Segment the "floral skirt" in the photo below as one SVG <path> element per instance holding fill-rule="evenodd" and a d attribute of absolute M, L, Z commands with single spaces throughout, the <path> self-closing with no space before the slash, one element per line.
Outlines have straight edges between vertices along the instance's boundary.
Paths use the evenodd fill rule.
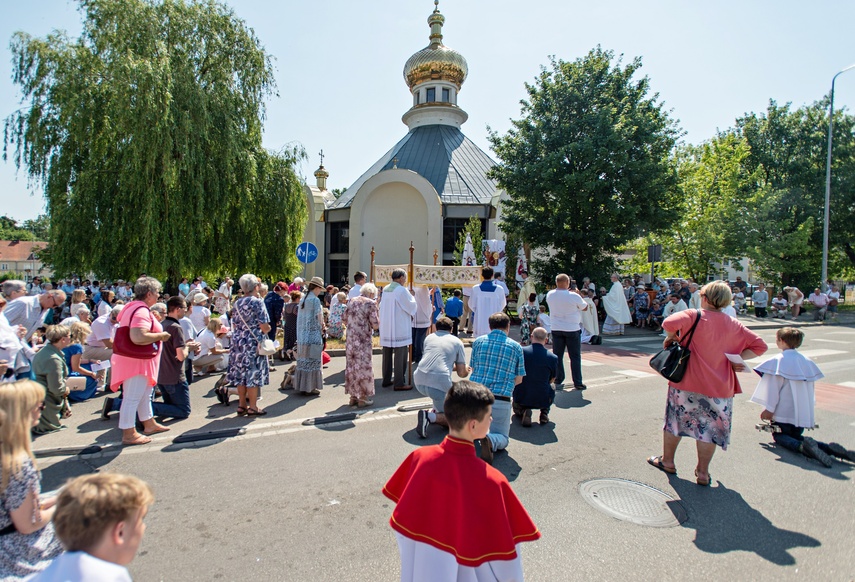
<path fill-rule="evenodd" d="M 669 385 L 665 417 L 664 430 L 678 437 L 689 437 L 699 441 L 715 444 L 726 450 L 729 443 L 731 428 L 733 398 L 715 398 L 692 392 L 677 389 Z"/>

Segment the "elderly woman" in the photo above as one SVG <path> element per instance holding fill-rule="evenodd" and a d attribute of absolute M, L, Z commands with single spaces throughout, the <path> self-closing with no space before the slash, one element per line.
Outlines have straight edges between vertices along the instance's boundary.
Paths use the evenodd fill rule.
<path fill-rule="evenodd" d="M 631 323 L 631 317 L 623 287 L 617 274 L 612 274 L 611 279 L 612 283 L 608 294 L 603 297 L 603 303 L 607 315 L 602 330 L 602 335 L 624 335 L 624 325 Z"/>
<path fill-rule="evenodd" d="M 234 305 L 231 319 L 232 333 L 227 383 L 236 386 L 239 398 L 239 405 L 236 412 L 238 416 L 259 416 L 267 414 L 267 410 L 258 410 L 257 401 L 260 388 L 269 383 L 269 366 L 267 356 L 258 354 L 258 344 L 271 329 L 268 313 L 262 300 L 259 296 L 261 284 L 254 274 L 245 274 L 239 278 L 239 285 L 244 294 Z"/>
<path fill-rule="evenodd" d="M 55 536 L 51 520 L 53 516 L 56 498 L 40 499 L 40 477 L 31 448 L 30 430 L 39 423 L 44 403 L 44 388 L 36 382 L 27 380 L 14 383 L 0 385 L 0 472 L 0 580 L 19 579 L 42 570 L 50 564 L 51 560 L 62 552 L 62 548 Z"/>
<path fill-rule="evenodd" d="M 730 363 L 725 354 L 738 354 L 745 360 L 764 354 L 769 348 L 762 339 L 735 319 L 722 312 L 722 308 L 731 305 L 732 293 L 726 282 L 714 281 L 701 288 L 701 310 L 685 310 L 671 315 L 661 324 L 667 335 L 662 345 L 666 348 L 686 337 L 700 315 L 699 320 L 690 341 L 691 353 L 683 379 L 679 382 L 669 382 L 663 437 L 663 455 L 648 458 L 648 463 L 669 474 L 676 474 L 675 453 L 682 437 L 687 436 L 696 440 L 698 461 L 694 473 L 698 485 L 709 486 L 712 481 L 708 468 L 717 445 L 726 450 L 730 438 L 733 396 L 742 392 L 736 373 L 745 366 Z"/>
<path fill-rule="evenodd" d="M 68 414 L 68 403 L 67 399 L 69 392 L 66 382 L 69 374 L 69 370 L 62 350 L 70 345 L 71 341 L 69 327 L 62 325 L 48 326 L 45 335 L 46 344 L 36 353 L 32 363 L 32 369 L 37 381 L 45 388 L 44 407 L 39 421 L 33 432 L 37 434 L 45 434 L 58 431 L 67 428 L 59 422 L 61 417 Z"/>
<path fill-rule="evenodd" d="M 350 397 L 350 405 L 364 407 L 373 404 L 371 397 L 375 394 L 372 358 L 373 344 L 373 331 L 379 329 L 379 317 L 377 305 L 375 301 L 377 290 L 373 284 L 367 283 L 360 288 L 360 295 L 350 300 L 342 319 L 348 330 L 346 342 L 345 391 Z"/>
<path fill-rule="evenodd" d="M 283 309 L 282 316 L 284 327 L 284 339 L 282 351 L 286 359 L 293 360 L 297 358 L 294 352 L 297 339 L 297 318 L 299 311 L 299 307 L 302 297 L 302 293 L 298 290 L 294 290 L 289 292 L 290 302 L 285 305 Z"/>
<path fill-rule="evenodd" d="M 649 296 L 645 289 L 645 285 L 638 285 L 636 288 L 637 290 L 632 299 L 636 322 L 636 327 L 640 328 L 645 325 L 649 312 Z"/>
<path fill-rule="evenodd" d="M 343 319 L 343 315 L 347 308 L 348 299 L 346 293 L 340 292 L 336 295 L 337 302 L 330 308 L 329 323 L 327 334 L 330 338 L 340 339 L 344 336 L 345 326 Z"/>
<path fill-rule="evenodd" d="M 170 340 L 170 334 L 164 331 L 159 319 L 150 310 L 157 302 L 162 287 L 158 280 L 150 277 L 141 277 L 134 283 L 134 300 L 126 304 L 119 315 L 119 328 L 116 333 L 117 340 L 122 327 L 129 328 L 129 341 L 138 346 L 150 346 L 151 351 L 142 358 L 120 353 L 121 347 L 114 341 L 114 352 L 111 358 L 111 390 L 115 392 L 123 384 L 123 396 L 120 409 L 119 427 L 123 432 L 122 442 L 126 445 L 139 445 L 151 442 L 150 435 L 170 430 L 154 421 L 151 403 L 151 394 L 157 382 L 160 364 L 161 342 Z M 137 416 L 142 423 L 144 428 L 142 436 L 135 430 Z"/>
<path fill-rule="evenodd" d="M 295 390 L 306 395 L 319 395 L 323 387 L 322 366 L 323 339 L 324 327 L 323 310 L 319 297 L 320 293 L 324 291 L 324 283 L 320 277 L 313 277 L 309 283 L 307 292 L 300 304 L 297 319 L 297 347 L 296 351 L 297 365 L 293 382 Z"/>
<path fill-rule="evenodd" d="M 62 350 L 69 370 L 69 378 L 77 378 L 81 381 L 85 381 L 85 388 L 79 390 L 75 389 L 69 392 L 68 401 L 73 402 L 81 402 L 87 400 L 93 396 L 97 389 L 97 383 L 98 377 L 96 372 L 91 371 L 91 361 L 83 359 L 84 343 L 92 332 L 89 324 L 82 322 L 75 322 L 70 327 L 70 344 Z"/>

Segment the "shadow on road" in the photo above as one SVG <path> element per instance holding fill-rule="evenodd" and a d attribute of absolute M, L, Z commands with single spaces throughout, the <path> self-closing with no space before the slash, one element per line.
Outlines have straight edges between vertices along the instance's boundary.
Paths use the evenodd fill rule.
<path fill-rule="evenodd" d="M 84 475 L 99 472 L 101 467 L 115 460 L 114 456 L 103 457 L 92 459 L 83 459 L 79 456 L 75 455 L 64 459 L 58 462 L 41 469 L 41 491 L 48 491 L 56 489 L 64 485 L 68 480 Z"/>
<path fill-rule="evenodd" d="M 591 401 L 585 399 L 582 391 L 576 390 L 571 390 L 567 391 L 556 391 L 554 403 L 556 407 L 564 409 L 577 408 L 582 408 L 591 404 Z"/>
<path fill-rule="evenodd" d="M 694 545 L 700 550 L 712 554 L 722 554 L 737 551 L 751 552 L 772 563 L 783 566 L 796 564 L 796 560 L 789 550 L 793 548 L 804 547 L 815 548 L 821 546 L 820 541 L 804 534 L 778 528 L 767 518 L 748 504 L 739 492 L 729 489 L 719 481 L 712 487 L 699 487 L 694 481 L 682 479 L 675 475 L 668 475 L 669 482 L 680 498 L 683 505 L 688 512 L 689 518 L 681 527 L 697 530 Z"/>
<path fill-rule="evenodd" d="M 845 481 L 850 479 L 845 473 L 852 471 L 853 465 L 839 459 L 835 458 L 832 468 L 826 468 L 816 461 L 809 459 L 803 455 L 783 448 L 772 443 L 761 443 L 760 446 L 767 451 L 779 457 L 775 460 L 804 470 L 817 472 L 832 479 Z"/>

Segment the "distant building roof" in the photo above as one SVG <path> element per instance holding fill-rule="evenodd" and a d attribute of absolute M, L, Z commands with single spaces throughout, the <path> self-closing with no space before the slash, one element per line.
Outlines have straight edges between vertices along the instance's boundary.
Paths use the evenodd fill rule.
<path fill-rule="evenodd" d="M 39 250 L 47 247 L 49 243 L 42 241 L 18 241 L 0 240 L 0 261 L 24 261 L 37 260 L 33 255 L 33 249 Z"/>
<path fill-rule="evenodd" d="M 339 198 L 329 208 L 345 208 L 350 206 L 360 187 L 369 179 L 380 172 L 395 167 L 414 171 L 429 181 L 439 194 L 443 204 L 489 204 L 498 189 L 497 182 L 487 178 L 486 173 L 496 165 L 492 159 L 456 127 L 444 125 L 428 125 L 417 127 L 411 131 L 368 170 Z"/>

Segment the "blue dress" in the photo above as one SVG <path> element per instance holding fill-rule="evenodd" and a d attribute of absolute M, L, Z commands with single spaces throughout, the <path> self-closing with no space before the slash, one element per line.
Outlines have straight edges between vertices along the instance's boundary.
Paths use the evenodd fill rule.
<path fill-rule="evenodd" d="M 97 380 L 87 377 L 85 390 L 79 391 L 71 391 L 68 396 L 68 400 L 72 402 L 82 402 L 94 396 L 97 390 Z M 82 377 L 83 375 L 73 371 L 71 359 L 75 355 L 79 355 L 83 353 L 83 348 L 81 344 L 72 344 L 62 350 L 69 370 L 69 377 Z M 91 364 L 80 364 L 81 368 L 91 371 Z"/>
<path fill-rule="evenodd" d="M 301 302 L 298 309 L 297 322 L 297 365 L 293 380 L 296 391 L 309 393 L 323 388 L 322 367 L 323 335 L 319 317 L 322 309 L 320 301 L 316 295 L 310 291 Z"/>
<path fill-rule="evenodd" d="M 258 342 L 265 337 L 258 326 L 262 323 L 269 323 L 269 316 L 263 300 L 257 297 L 244 297 L 235 302 L 234 311 L 231 318 L 232 333 L 227 380 L 230 384 L 252 388 L 258 388 L 269 384 L 269 368 L 267 356 L 257 354 Z"/>

